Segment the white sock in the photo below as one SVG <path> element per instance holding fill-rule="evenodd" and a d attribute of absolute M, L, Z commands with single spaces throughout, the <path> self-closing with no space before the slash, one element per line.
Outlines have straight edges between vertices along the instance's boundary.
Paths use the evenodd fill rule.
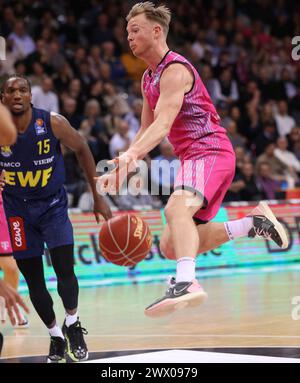
<path fill-rule="evenodd" d="M 190 257 L 184 257 L 177 260 L 176 279 L 176 283 L 181 282 L 189 282 L 195 279 L 195 259 Z"/>
<path fill-rule="evenodd" d="M 55 326 L 49 329 L 48 328 L 50 336 L 57 337 L 62 337 L 60 338 L 64 339 L 64 336 L 61 329 L 58 325 L 55 325 Z"/>
<path fill-rule="evenodd" d="M 230 221 L 224 223 L 225 229 L 227 233 L 230 240 L 232 240 L 236 238 L 243 237 L 248 235 L 248 233 L 253 226 L 253 218 L 251 217 L 244 217 L 244 218 L 236 220 Z"/>
<path fill-rule="evenodd" d="M 76 310 L 76 313 L 72 315 L 67 313 L 66 314 L 66 326 L 68 327 L 75 323 L 78 319 L 78 313 Z"/>

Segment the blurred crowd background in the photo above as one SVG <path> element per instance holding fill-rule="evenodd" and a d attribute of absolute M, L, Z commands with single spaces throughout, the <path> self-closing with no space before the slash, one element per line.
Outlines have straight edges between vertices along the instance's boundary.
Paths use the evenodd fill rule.
<path fill-rule="evenodd" d="M 219 0 L 171 1 L 162 2 L 172 10 L 172 19 L 168 40 L 169 48 L 186 56 L 198 70 L 210 94 L 235 149 L 237 159 L 236 176 L 224 201 L 252 201 L 262 199 L 282 199 L 300 195 L 300 62 L 292 59 L 292 36 L 300 36 L 300 3 L 286 0 Z M 6 61 L 0 61 L 0 76 L 2 80 L 9 74 L 15 73 L 27 76 L 32 83 L 33 106 L 58 112 L 65 116 L 87 141 L 96 162 L 114 157 L 119 153 L 127 149 L 139 128 L 142 105 L 140 81 L 146 65 L 131 54 L 127 42 L 125 17 L 135 1 L 101 0 L 79 1 L 62 0 L 58 2 L 33 0 L 13 1 L 0 0 L 0 35 L 6 38 L 7 46 Z M 69 197 L 69 206 L 89 210 L 92 206 L 92 199 L 82 172 L 73 153 L 63 148 L 67 172 L 66 185 Z M 124 210 L 137 206 L 161 207 L 167 202 L 167 196 L 155 197 L 141 193 L 135 196 L 119 196 L 107 199 L 111 205 Z M 151 152 L 147 159 L 164 159 L 170 162 L 175 159 L 172 145 L 166 140 Z M 149 173 L 149 180 L 162 190 L 171 186 L 174 178 L 168 179 L 160 172 Z"/>

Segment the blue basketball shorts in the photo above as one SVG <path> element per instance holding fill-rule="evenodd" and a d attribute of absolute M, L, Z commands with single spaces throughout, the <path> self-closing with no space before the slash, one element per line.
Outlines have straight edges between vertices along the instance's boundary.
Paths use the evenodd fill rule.
<path fill-rule="evenodd" d="M 43 199 L 22 199 L 3 192 L 3 204 L 9 227 L 14 259 L 22 259 L 43 256 L 45 243 L 49 250 L 65 245 L 74 244 L 73 231 L 72 225 L 68 216 L 68 202 L 65 189 L 61 188 L 57 193 Z"/>

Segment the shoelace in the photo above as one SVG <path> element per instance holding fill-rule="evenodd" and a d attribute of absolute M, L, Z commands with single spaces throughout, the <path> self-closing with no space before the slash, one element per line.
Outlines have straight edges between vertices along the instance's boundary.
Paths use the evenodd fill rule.
<path fill-rule="evenodd" d="M 267 239 L 272 239 L 271 237 L 271 233 L 269 233 L 268 229 L 260 229 L 255 227 L 254 230 L 255 234 L 258 236 L 262 236 Z"/>
<path fill-rule="evenodd" d="M 84 344 L 84 340 L 83 335 L 87 335 L 88 333 L 88 331 L 79 324 L 79 325 L 69 328 L 69 335 L 71 343 L 77 348 L 80 346 L 82 346 Z"/>

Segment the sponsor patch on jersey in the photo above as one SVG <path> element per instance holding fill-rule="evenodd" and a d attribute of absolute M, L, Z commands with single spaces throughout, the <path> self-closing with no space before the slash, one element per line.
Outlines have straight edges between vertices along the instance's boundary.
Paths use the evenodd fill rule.
<path fill-rule="evenodd" d="M 24 222 L 23 218 L 19 217 L 10 217 L 9 219 L 9 223 L 12 240 L 12 243 L 13 251 L 23 251 L 27 249 L 27 246 L 25 233 Z"/>
<path fill-rule="evenodd" d="M 6 158 L 11 156 L 12 155 L 12 151 L 10 146 L 1 146 L 1 154 L 3 157 L 7 157 Z"/>
<path fill-rule="evenodd" d="M 47 133 L 47 130 L 43 119 L 38 118 L 35 122 L 34 126 L 35 128 L 36 134 L 39 135 L 43 135 Z"/>

